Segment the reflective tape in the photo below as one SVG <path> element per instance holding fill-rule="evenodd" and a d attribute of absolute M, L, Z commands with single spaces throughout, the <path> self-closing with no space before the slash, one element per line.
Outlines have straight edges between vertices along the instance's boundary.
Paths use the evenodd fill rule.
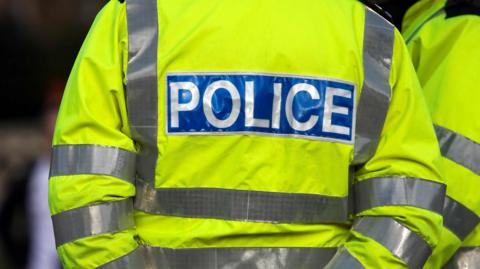
<path fill-rule="evenodd" d="M 397 176 L 393 177 L 374 178 L 358 182 L 354 185 L 355 191 L 355 210 L 358 213 L 371 208 L 381 206 L 411 206 L 421 208 L 442 214 L 443 205 L 445 196 L 446 186 L 440 183 L 421 179 Z"/>
<path fill-rule="evenodd" d="M 326 269 L 364 269 L 365 267 L 353 256 L 350 253 L 345 247 L 340 247 L 342 248 L 339 248 L 336 254 L 325 268 Z"/>
<path fill-rule="evenodd" d="M 142 247 L 138 247 L 137 249 L 126 255 L 110 262 L 102 266 L 98 267 L 98 269 L 142 269 L 147 268 L 146 266 L 147 260 L 146 262 L 145 249 Z"/>
<path fill-rule="evenodd" d="M 418 235 L 406 227 L 391 218 L 383 217 L 364 217 L 357 219 L 353 226 L 354 230 L 362 234 L 375 240 L 389 250 L 412 269 L 421 269 L 432 252 L 432 251 L 429 245 Z"/>
<path fill-rule="evenodd" d="M 389 82 L 392 59 L 394 40 L 394 26 L 374 11 L 366 7 L 363 53 L 364 77 L 364 81 L 357 112 L 356 129 L 354 164 L 361 164 L 366 162 L 372 157 L 376 150 L 388 110 L 391 98 L 391 88 Z"/>
<path fill-rule="evenodd" d="M 175 188 L 155 189 L 137 179 L 137 193 L 135 203 L 135 208 L 147 213 L 160 215 L 197 218 L 206 218 L 258 222 L 281 223 L 342 223 L 347 221 L 348 215 L 348 199 L 346 198 L 307 194 L 282 193 L 206 188 Z"/>
<path fill-rule="evenodd" d="M 264 269 L 270 268 L 275 269 L 291 269 L 295 268 L 310 269 L 319 269 L 326 265 L 336 252 L 336 248 L 208 248 L 186 249 L 168 249 L 164 248 L 146 247 L 148 264 L 146 268 L 179 269 L 231 269 L 235 268 Z"/>
<path fill-rule="evenodd" d="M 456 253 L 450 260 L 442 269 L 478 269 L 480 265 L 480 247 L 461 247 Z"/>
<path fill-rule="evenodd" d="M 174 249 L 146 246 L 141 246 L 134 251 L 109 263 L 99 267 L 99 269 L 119 269 L 142 268 L 183 269 L 224 269 L 237 268 L 260 269 L 272 268 L 279 269 L 290 269 L 294 268 L 311 269 L 323 268 L 329 262 L 336 252 L 336 248 L 238 248 L 204 248 Z M 358 267 L 351 267 L 354 269 Z"/>
<path fill-rule="evenodd" d="M 157 61 L 158 26 L 157 7 L 157 0 L 126 0 L 129 43 L 129 55 L 127 77 L 127 106 L 129 122 L 133 138 L 140 147 L 140 151 L 137 160 L 137 173 L 140 178 L 147 180 L 153 183 L 155 179 L 156 162 L 158 157 L 157 142 L 158 120 L 158 100 Z"/>
<path fill-rule="evenodd" d="M 103 175 L 115 177 L 133 183 L 135 180 L 135 166 L 136 154 L 132 152 L 119 148 L 96 145 L 58 145 L 53 147 L 52 160 L 51 165 L 50 176 L 82 175 L 87 174 Z"/>
<path fill-rule="evenodd" d="M 445 128 L 437 125 L 434 125 L 437 137 L 440 147 L 442 155 L 447 158 L 465 167 L 480 176 L 480 145 L 474 141 L 462 135 Z"/>
<path fill-rule="evenodd" d="M 135 226 L 133 216 L 133 201 L 129 199 L 94 205 L 75 209 L 63 212 L 52 216 L 56 243 L 57 246 L 76 240 L 90 236 L 116 232 L 128 229 Z"/>
<path fill-rule="evenodd" d="M 480 222 L 480 217 L 463 205 L 457 201 L 447 196 L 445 200 L 443 212 L 444 220 L 444 226 L 454 233 L 458 238 L 462 241 L 467 237 Z"/>

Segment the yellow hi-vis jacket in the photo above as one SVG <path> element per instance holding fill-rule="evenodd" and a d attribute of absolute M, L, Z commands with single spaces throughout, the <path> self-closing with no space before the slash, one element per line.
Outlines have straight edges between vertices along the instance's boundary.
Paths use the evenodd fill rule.
<path fill-rule="evenodd" d="M 414 5 L 408 12 L 404 21 L 404 34 L 430 110 L 443 157 L 447 196 L 444 207 L 444 227 L 439 244 L 424 268 L 440 268 L 457 252 L 446 267 L 467 269 L 480 268 L 480 126 L 480 108 L 477 103 L 480 98 L 479 86 L 480 82 L 480 8 L 463 1 L 443 1 L 423 0 Z"/>
<path fill-rule="evenodd" d="M 353 0 L 297 1 L 259 0 L 127 0 L 123 3 L 111 0 L 98 15 L 78 56 L 63 99 L 55 132 L 49 194 L 58 251 L 65 268 L 259 269 L 378 268 L 421 268 L 437 243 L 442 221 L 441 213 L 445 191 L 440 174 L 441 157 L 431 120 L 403 39 L 392 25 L 361 3 Z"/>

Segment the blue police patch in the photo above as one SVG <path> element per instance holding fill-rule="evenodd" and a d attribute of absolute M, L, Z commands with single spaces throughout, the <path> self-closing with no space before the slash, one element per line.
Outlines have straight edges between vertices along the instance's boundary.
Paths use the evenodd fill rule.
<path fill-rule="evenodd" d="M 273 136 L 299 137 L 318 140 L 329 140 L 347 143 L 353 143 L 355 103 L 355 86 L 350 83 L 312 77 L 278 74 L 248 73 L 173 73 L 167 75 L 167 134 L 172 135 L 218 135 L 255 134 Z"/>

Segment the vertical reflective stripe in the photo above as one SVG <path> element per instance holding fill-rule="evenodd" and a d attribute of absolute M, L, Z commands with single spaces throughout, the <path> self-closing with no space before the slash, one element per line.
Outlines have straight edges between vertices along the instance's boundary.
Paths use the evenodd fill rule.
<path fill-rule="evenodd" d="M 157 4 L 156 0 L 127 0 L 127 13 L 129 44 L 129 56 L 127 78 L 127 103 L 129 122 L 133 138 L 140 147 L 140 151 L 137 160 L 137 173 L 139 177 L 153 183 L 155 179 L 156 162 L 158 157 L 157 142 L 158 120 L 158 95 L 157 62 L 158 25 Z"/>
<path fill-rule="evenodd" d="M 442 155 L 447 158 L 465 167 L 480 176 L 480 144 L 462 135 L 440 126 L 434 125 L 437 137 L 440 147 Z"/>
<path fill-rule="evenodd" d="M 355 167 L 351 165 L 350 167 L 349 165 L 348 184 L 349 187 L 348 192 L 349 194 L 347 200 L 348 198 L 348 213 L 349 219 L 353 219 L 356 212 L 355 203 L 356 203 L 355 198 L 356 200 L 355 193 L 355 188 L 354 184 L 355 180 Z"/>
<path fill-rule="evenodd" d="M 353 256 L 350 253 L 345 247 L 341 247 L 329 263 L 325 268 L 326 269 L 364 269 L 365 267 Z"/>
<path fill-rule="evenodd" d="M 392 61 L 394 38 L 394 26 L 374 11 L 366 7 L 365 20 L 365 27 L 363 51 L 364 81 L 357 112 L 355 146 L 354 164 L 361 164 L 367 162 L 371 157 L 375 153 L 389 107 L 391 96 L 391 88 L 389 84 L 390 72 Z"/>
<path fill-rule="evenodd" d="M 358 182 L 354 185 L 355 189 L 355 209 L 357 213 L 367 210 L 374 207 L 383 206 L 411 206 L 421 208 L 442 214 L 443 205 L 444 201 L 446 186 L 440 183 L 422 179 L 399 176 L 391 176 L 393 177 L 374 178 Z"/>
<path fill-rule="evenodd" d="M 118 232 L 124 230 L 134 227 L 133 208 L 133 201 L 129 199 L 93 205 L 66 211 L 52 216 L 55 238 L 57 246 L 79 239 L 95 235 Z"/>
<path fill-rule="evenodd" d="M 98 267 L 98 269 L 143 269 L 147 268 L 146 263 L 147 263 L 145 253 L 145 249 L 141 246 L 137 248 L 137 249 L 126 255 L 110 262 L 102 266 Z"/>
<path fill-rule="evenodd" d="M 336 252 L 336 248 L 202 248 L 180 249 L 170 249 L 154 247 L 146 247 L 148 264 L 146 268 L 177 269 L 232 269 L 236 268 L 255 269 L 319 269 L 324 267 L 330 260 Z"/>
<path fill-rule="evenodd" d="M 421 269 L 432 252 L 432 251 L 429 245 L 418 235 L 406 227 L 391 218 L 383 217 L 363 217 L 355 221 L 353 228 L 354 230 L 364 235 L 373 239 L 392 252 L 392 254 L 399 258 L 412 269 Z"/>
<path fill-rule="evenodd" d="M 455 235 L 463 241 L 473 230 L 480 222 L 480 217 L 478 216 L 472 211 L 457 201 L 447 196 L 445 200 L 443 212 L 444 220 L 444 226 L 454 233 Z"/>
<path fill-rule="evenodd" d="M 476 269 L 480 268 L 480 247 L 461 247 L 457 252 L 443 268 L 444 269 Z"/>
<path fill-rule="evenodd" d="M 50 176 L 81 175 L 86 174 L 105 175 L 115 177 L 129 182 L 134 184 L 135 178 L 135 163 L 136 157 L 135 153 L 124 150 L 119 148 L 96 145 L 58 145 L 53 147 Z"/>

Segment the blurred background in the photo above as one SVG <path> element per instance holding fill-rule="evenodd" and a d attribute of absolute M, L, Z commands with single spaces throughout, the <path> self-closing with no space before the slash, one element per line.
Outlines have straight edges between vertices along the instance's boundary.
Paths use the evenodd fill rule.
<path fill-rule="evenodd" d="M 0 269 L 21 268 L 53 269 L 60 268 L 51 251 L 53 242 L 51 236 L 49 218 L 43 216 L 49 212 L 45 205 L 48 180 L 48 159 L 51 130 L 55 120 L 56 112 L 66 80 L 84 38 L 96 14 L 107 1 L 99 0 L 0 0 L 0 57 L 1 61 L 0 76 L 0 256 Z"/>
<path fill-rule="evenodd" d="M 8 268 L 51 269 L 60 268 L 56 255 L 47 200 L 47 194 L 50 140 L 57 110 L 68 75 L 85 36 L 96 14 L 108 0 L 0 0 L 0 58 L 2 62 L 0 73 L 0 255 L 0 269 Z M 402 0 L 382 4 L 398 25 L 405 10 L 414 1 Z"/>

